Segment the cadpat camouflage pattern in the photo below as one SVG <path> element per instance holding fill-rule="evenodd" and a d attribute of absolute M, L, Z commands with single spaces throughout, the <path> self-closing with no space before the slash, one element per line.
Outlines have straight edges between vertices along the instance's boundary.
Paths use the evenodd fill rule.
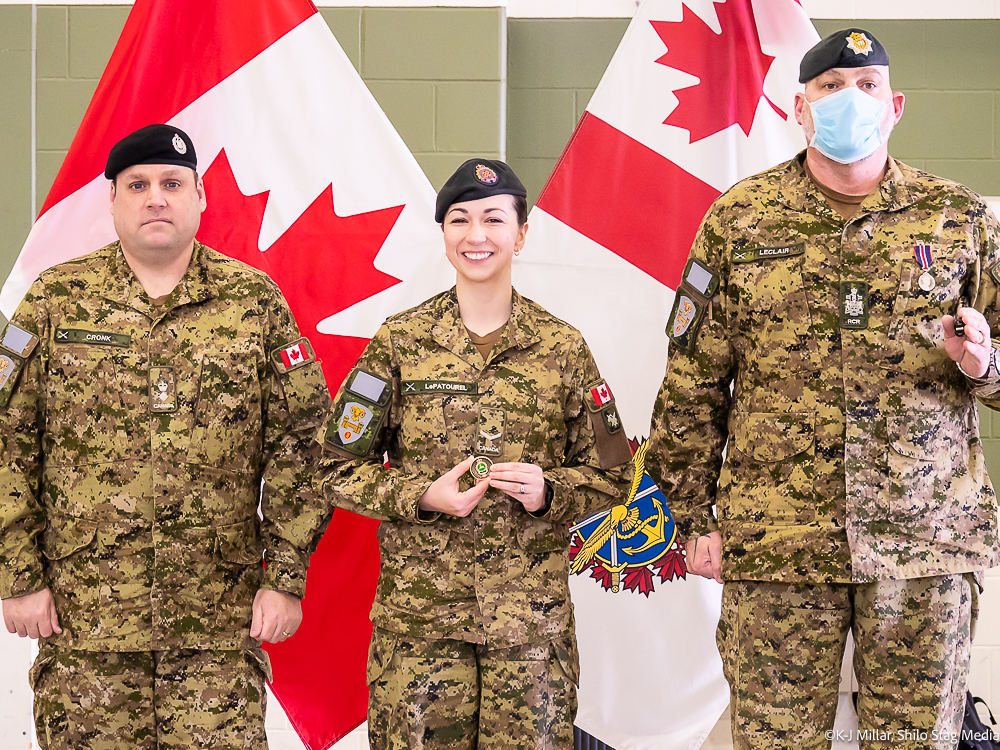
<path fill-rule="evenodd" d="M 2 338 L 14 346 L 34 338 L 33 350 L 21 361 L 17 384 L 0 416 L 4 448 L 0 479 L 0 596 L 7 598 L 51 587 L 64 633 L 50 639 L 61 648 L 109 651 L 192 649 L 249 649 L 258 645 L 249 635 L 252 600 L 261 586 L 303 596 L 308 559 L 331 510 L 312 486 L 313 462 L 319 451 L 312 438 L 330 402 L 319 364 L 311 356 L 277 287 L 263 274 L 197 243 L 188 271 L 160 308 L 153 305 L 128 265 L 117 242 L 94 253 L 46 271 L 31 287 Z M 271 357 L 285 351 L 298 365 L 278 366 Z M 259 499 L 265 520 L 257 520 Z"/>
<path fill-rule="evenodd" d="M 682 539 L 722 529 L 724 579 L 855 582 L 977 571 L 998 565 L 997 503 L 984 463 L 975 397 L 992 408 L 1000 407 L 1000 378 L 993 369 L 984 382 L 968 380 L 944 351 L 941 316 L 954 313 L 960 301 L 983 312 L 997 331 L 1000 252 L 998 223 L 981 198 L 961 186 L 891 160 L 886 176 L 849 222 L 832 209 L 804 171 L 800 156 L 738 184 L 715 203 L 699 230 L 690 256 L 717 281 L 718 292 L 701 296 L 705 274 L 695 274 L 677 293 L 693 301 L 687 313 L 675 307 L 667 372 L 654 408 L 647 471 L 667 492 Z M 932 262 L 924 270 L 917 247 L 928 246 Z"/>
<path fill-rule="evenodd" d="M 416 638 L 448 638 L 498 647 L 543 642 L 573 630 L 568 583 L 568 523 L 620 502 L 630 478 L 630 453 L 623 433 L 600 432 L 601 448 L 591 424 L 605 425 L 604 411 L 617 417 L 616 406 L 580 333 L 515 292 L 511 320 L 486 362 L 476 349 L 463 326 L 454 289 L 387 320 L 373 338 L 337 396 L 333 412 L 317 437 L 326 442 L 322 486 L 329 499 L 341 507 L 383 521 L 378 528 L 383 563 L 371 619 L 377 628 Z M 548 512 L 537 518 L 501 491 L 490 488 L 468 518 L 418 512 L 417 504 L 427 485 L 474 453 L 478 444 L 493 462 L 522 462 L 538 464 L 555 492 Z M 610 397 L 593 420 L 584 395 L 599 387 Z M 466 473 L 460 487 L 468 490 L 473 480 Z M 361 440 L 369 442 L 365 450 L 351 453 Z M 602 458 L 615 468 L 601 469 Z M 390 469 L 381 465 L 387 451 Z"/>
<path fill-rule="evenodd" d="M 841 680 L 841 662 L 848 632 L 855 623 L 854 670 L 862 687 L 856 698 L 860 730 L 852 735 L 864 750 L 892 750 L 896 748 L 930 748 L 944 750 L 955 749 L 965 707 L 965 688 L 971 655 L 973 628 L 978 609 L 978 585 L 971 573 L 855 585 L 793 584 L 735 581 L 724 584 L 717 644 L 732 691 L 730 706 L 735 748 L 784 747 L 799 750 L 825 750 L 832 746 L 826 729 L 833 726 Z"/>
<path fill-rule="evenodd" d="M 55 649 L 43 642 L 28 679 L 35 694 L 35 724 L 40 747 L 50 750 L 188 750 L 195 747 L 216 750 L 265 750 L 264 714 L 267 701 L 264 679 L 271 679 L 268 655 L 259 648 L 245 651 L 195 651 L 186 649 L 149 652 L 93 652 Z"/>

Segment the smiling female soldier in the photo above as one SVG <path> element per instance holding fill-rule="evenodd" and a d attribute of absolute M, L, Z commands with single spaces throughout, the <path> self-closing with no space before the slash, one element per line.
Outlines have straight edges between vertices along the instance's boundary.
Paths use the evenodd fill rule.
<path fill-rule="evenodd" d="M 446 256 L 457 272 L 455 287 L 385 321 L 340 389 L 332 414 L 320 434 L 326 449 L 321 481 L 326 495 L 340 507 L 378 519 L 382 566 L 372 614 L 374 632 L 370 651 L 368 732 L 372 748 L 572 748 L 579 666 L 568 583 L 568 523 L 621 502 L 630 473 L 631 454 L 612 395 L 580 333 L 512 289 L 511 266 L 527 235 L 525 188 L 504 162 L 473 158 L 461 166 L 438 193 L 435 218 L 442 226 Z"/>

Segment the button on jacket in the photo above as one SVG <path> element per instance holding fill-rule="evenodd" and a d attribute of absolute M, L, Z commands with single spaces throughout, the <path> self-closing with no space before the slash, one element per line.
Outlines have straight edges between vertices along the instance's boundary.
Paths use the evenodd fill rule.
<path fill-rule="evenodd" d="M 884 179 L 849 221 L 831 209 L 804 170 L 800 156 L 740 183 L 714 203 L 695 240 L 691 257 L 717 276 L 719 285 L 688 348 L 671 340 L 667 373 L 654 409 L 646 468 L 670 493 L 670 504 L 682 535 L 689 537 L 719 528 L 723 538 L 723 578 L 752 580 L 858 582 L 976 571 L 998 564 L 997 502 L 984 463 L 976 398 L 991 408 L 1000 407 L 996 369 L 982 381 L 969 380 L 944 351 L 941 318 L 962 304 L 982 311 L 996 333 L 1000 253 L 998 223 L 981 198 L 960 185 L 890 160 Z"/>
<path fill-rule="evenodd" d="M 272 355 L 301 339 L 294 320 L 276 285 L 266 275 L 197 243 L 185 276 L 160 308 L 152 305 L 116 243 L 47 271 L 33 284 L 10 323 L 38 337 L 0 420 L 3 448 L 0 476 L 0 596 L 12 597 L 51 587 L 64 633 L 50 640 L 65 647 L 97 651 L 152 650 L 175 648 L 239 649 L 257 646 L 248 634 L 253 597 L 260 586 L 302 595 L 309 556 L 330 510 L 312 488 L 309 462 L 318 452 L 311 438 L 330 403 L 318 362 L 293 369 L 278 368 Z"/>

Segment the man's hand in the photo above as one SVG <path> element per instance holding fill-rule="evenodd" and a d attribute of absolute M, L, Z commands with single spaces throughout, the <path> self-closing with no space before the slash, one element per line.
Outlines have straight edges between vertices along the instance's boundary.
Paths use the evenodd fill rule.
<path fill-rule="evenodd" d="M 475 458 L 470 456 L 433 482 L 425 491 L 418 502 L 418 506 L 421 510 L 444 513 L 460 517 L 468 516 L 482 498 L 489 486 L 489 480 L 479 480 L 474 487 L 463 492 L 459 490 L 459 482 L 463 474 L 469 470 Z"/>
<path fill-rule="evenodd" d="M 259 589 L 255 597 L 252 609 L 253 613 L 249 636 L 261 642 L 278 643 L 293 635 L 301 624 L 302 618 L 301 601 L 296 597 L 285 592 L 267 589 Z"/>
<path fill-rule="evenodd" d="M 544 476 L 541 468 L 537 465 L 520 463 L 497 463 L 491 467 L 489 484 L 521 503 L 528 512 L 535 513 L 544 506 L 546 493 Z"/>
<path fill-rule="evenodd" d="M 955 317 L 948 315 L 942 317 L 942 324 L 944 335 L 944 347 L 949 357 L 958 363 L 966 374 L 973 378 L 984 378 L 989 369 L 992 346 L 990 326 L 982 314 L 973 308 L 963 307 L 956 312 L 965 324 L 964 336 L 955 336 Z"/>
<path fill-rule="evenodd" d="M 39 591 L 18 597 L 3 600 L 2 605 L 4 621 L 8 632 L 35 639 L 42 637 L 49 637 L 54 633 L 62 633 L 58 620 L 54 599 L 49 589 L 45 588 Z"/>
<path fill-rule="evenodd" d="M 721 535 L 719 531 L 714 531 L 709 534 L 697 538 L 687 542 L 685 546 L 687 570 L 697 575 L 714 580 L 720 583 L 724 583 L 721 577 Z"/>

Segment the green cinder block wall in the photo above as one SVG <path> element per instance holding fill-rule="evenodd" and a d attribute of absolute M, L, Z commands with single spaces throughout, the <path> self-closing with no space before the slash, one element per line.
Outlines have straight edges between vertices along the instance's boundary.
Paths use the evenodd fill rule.
<path fill-rule="evenodd" d="M 501 8 L 366 8 L 358 6 L 319 9 L 345 51 L 436 189 L 460 162 L 473 155 L 498 157 L 502 150 L 536 199 L 628 26 L 628 19 L 506 19 Z M 5 277 L 31 228 L 31 128 L 32 14 L 36 13 L 35 208 L 41 207 L 129 12 L 128 6 L 37 6 L 0 4 L 0 161 L 5 179 L 0 181 L 0 278 Z M 903 161 L 962 182 L 984 195 L 1000 196 L 1000 44 L 1000 19 L 980 20 L 816 20 L 820 36 L 854 25 L 871 29 L 891 51 L 893 87 L 907 94 L 907 109 L 891 140 L 891 152 Z M 983 413 L 983 431 L 990 466 L 1000 471 L 1000 414 Z"/>

